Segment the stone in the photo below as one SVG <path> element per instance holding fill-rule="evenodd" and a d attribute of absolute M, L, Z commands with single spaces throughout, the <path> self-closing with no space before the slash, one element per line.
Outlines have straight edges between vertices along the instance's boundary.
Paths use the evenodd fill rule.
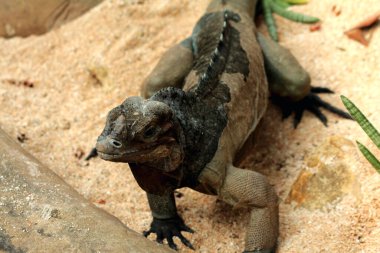
<path fill-rule="evenodd" d="M 27 1 L 23 0 L 14 0 L 10 1 L 0 1 L 0 36 L 9 38 L 16 36 L 28 36 L 34 34 L 43 34 L 51 29 L 78 17 L 101 2 L 103 0 L 79 0 L 75 1 L 65 0 L 31 0 Z"/>
<path fill-rule="evenodd" d="M 292 186 L 285 203 L 294 203 L 296 207 L 303 207 L 312 210 L 320 209 L 322 210 L 333 206 L 347 195 L 351 195 L 360 201 L 361 197 L 360 184 L 355 176 L 354 169 L 357 162 L 355 159 L 356 148 L 353 142 L 343 137 L 338 136 L 334 136 L 327 139 L 328 140 L 305 158 L 306 167 L 300 173 L 298 177 Z"/>
<path fill-rule="evenodd" d="M 173 251 L 167 247 L 150 241 L 134 231 L 128 228 L 115 217 L 98 208 L 86 200 L 54 173 L 43 165 L 0 129 L 0 251 L 19 253 L 28 252 L 138 252 L 144 253 L 149 252 L 165 253 Z"/>

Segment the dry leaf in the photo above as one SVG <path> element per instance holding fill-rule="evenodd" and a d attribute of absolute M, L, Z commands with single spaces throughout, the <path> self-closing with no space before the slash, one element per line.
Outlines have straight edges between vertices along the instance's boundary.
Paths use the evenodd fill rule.
<path fill-rule="evenodd" d="M 106 204 L 106 200 L 102 199 L 99 199 L 97 202 L 97 203 L 102 205 Z"/>
<path fill-rule="evenodd" d="M 321 23 L 319 22 L 315 24 L 310 26 L 309 29 L 310 33 L 311 32 L 319 31 L 321 28 Z"/>
<path fill-rule="evenodd" d="M 370 45 L 369 44 L 369 39 L 365 37 L 362 30 L 358 29 L 352 29 L 354 30 L 349 30 L 344 33 L 351 39 L 357 41 L 363 45 L 366 46 Z"/>
<path fill-rule="evenodd" d="M 335 5 L 332 7 L 332 12 L 336 15 L 334 16 L 339 16 L 341 13 L 342 12 L 340 8 Z"/>
<path fill-rule="evenodd" d="M 379 11 L 374 14 L 370 16 L 363 20 L 353 27 L 345 32 L 345 33 L 350 39 L 355 40 L 364 45 L 364 46 L 368 46 L 369 43 L 372 37 L 375 28 L 380 26 L 380 11 Z"/>

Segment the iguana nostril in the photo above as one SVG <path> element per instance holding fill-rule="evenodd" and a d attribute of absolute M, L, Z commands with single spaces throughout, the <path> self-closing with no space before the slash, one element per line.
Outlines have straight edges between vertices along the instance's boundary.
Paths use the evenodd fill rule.
<path fill-rule="evenodd" d="M 112 146 L 116 148 L 121 148 L 122 147 L 122 143 L 116 140 L 112 139 L 109 140 L 109 141 Z"/>

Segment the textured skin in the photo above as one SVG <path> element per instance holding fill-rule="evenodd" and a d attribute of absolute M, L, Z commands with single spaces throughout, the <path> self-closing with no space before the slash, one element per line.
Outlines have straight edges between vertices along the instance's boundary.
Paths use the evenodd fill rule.
<path fill-rule="evenodd" d="M 266 110 L 270 91 L 281 98 L 306 104 L 304 100 L 310 97 L 310 77 L 288 50 L 266 39 L 257 33 L 253 18 L 257 4 L 257 0 L 214 0 L 210 4 L 205 14 L 196 24 L 191 36 L 166 52 L 143 84 L 142 94 L 146 99 L 139 97 L 127 98 L 124 102 L 109 113 L 104 131 L 99 137 L 96 148 L 101 158 L 109 161 L 129 163 L 133 174 L 140 187 L 147 192 L 149 204 L 152 211 L 153 221 L 149 230 L 144 232 L 145 236 L 155 233 L 160 244 L 166 238 L 171 248 L 176 249 L 172 237 L 177 236 L 187 247 L 193 247 L 180 232 L 191 232 L 177 213 L 173 191 L 178 188 L 187 187 L 208 194 L 218 195 L 218 198 L 236 207 L 246 207 L 251 210 L 250 219 L 247 229 L 245 248 L 245 252 L 271 252 L 275 250 L 278 233 L 278 200 L 275 192 L 264 176 L 254 171 L 237 168 L 233 164 L 235 156 L 259 122 Z"/>
<path fill-rule="evenodd" d="M 295 101 L 297 101 L 305 97 L 309 92 L 311 87 L 310 85 L 311 79 L 307 71 L 302 68 L 302 67 L 288 49 L 280 46 L 278 44 L 258 33 L 257 36 L 258 41 L 265 56 L 265 67 L 270 85 L 271 94 L 275 95 Z"/>
<path fill-rule="evenodd" d="M 154 94 L 151 98 L 146 100 L 136 97 L 129 98 L 110 112 L 105 129 L 98 139 L 96 148 L 102 159 L 118 162 L 128 162 L 138 183 L 148 194 L 148 198 L 153 217 L 151 228 L 143 234 L 157 233 L 157 242 L 167 239 L 169 246 L 176 249 L 171 236 L 178 236 L 185 245 L 192 247 L 181 235 L 181 231 L 190 231 L 177 214 L 173 192 L 176 188 L 187 187 L 209 194 L 216 194 L 221 199 L 234 206 L 244 206 L 251 209 L 251 217 L 247 228 L 246 251 L 263 250 L 271 250 L 275 247 L 278 231 L 277 196 L 265 177 L 253 171 L 236 168 L 232 164 L 235 155 L 256 126 L 266 110 L 269 94 L 262 52 L 256 38 L 256 29 L 252 20 L 255 12 L 256 1 L 217 1 L 212 1 L 205 14 L 195 26 L 192 36 L 166 53 L 144 83 L 142 94 L 147 97 Z M 185 58 L 179 67 L 178 58 L 172 57 L 175 51 Z M 177 88 L 183 86 L 183 91 Z"/>
<path fill-rule="evenodd" d="M 227 6 L 233 11 L 240 14 L 241 22 L 232 24 L 240 34 L 240 40 L 234 42 L 240 44 L 247 56 L 249 63 L 249 73 L 246 78 L 243 73 L 224 73 L 221 77 L 222 82 L 227 84 L 231 92 L 231 101 L 226 105 L 230 117 L 219 141 L 219 147 L 212 160 L 201 173 L 199 180 L 204 188 L 211 189 L 217 193 L 220 199 L 234 206 L 244 206 L 251 209 L 250 221 L 247 229 L 245 249 L 251 251 L 257 249 L 270 249 L 274 247 L 278 233 L 278 223 L 277 200 L 276 194 L 264 176 L 249 170 L 242 170 L 232 166 L 233 158 L 257 124 L 265 112 L 269 95 L 260 46 L 256 42 L 255 28 L 250 14 L 255 12 L 240 13 L 238 8 Z M 187 78 L 183 90 L 191 89 L 194 79 L 198 78 L 195 71 L 191 71 Z M 212 12 L 226 7 L 218 6 L 215 0 L 208 10 Z M 242 108 L 251 108 L 246 111 Z"/>
<path fill-rule="evenodd" d="M 277 196 L 265 177 L 259 173 L 248 170 L 239 169 L 231 165 L 227 167 L 226 177 L 221 187 L 219 196 L 221 200 L 234 206 L 238 207 L 242 206 L 251 208 L 250 220 L 248 226 L 245 240 L 246 242 L 245 246 L 246 250 L 261 249 L 272 249 L 276 243 L 278 228 L 278 219 L 277 215 L 278 211 L 277 200 Z"/>

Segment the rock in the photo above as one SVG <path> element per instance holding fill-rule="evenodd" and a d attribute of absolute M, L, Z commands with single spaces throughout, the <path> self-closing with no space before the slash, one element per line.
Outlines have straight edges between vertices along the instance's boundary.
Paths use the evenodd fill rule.
<path fill-rule="evenodd" d="M 297 207 L 303 207 L 310 210 L 321 209 L 332 206 L 340 201 L 345 196 L 349 194 L 360 200 L 361 196 L 360 184 L 357 179 L 353 171 L 356 163 L 355 159 L 356 147 L 351 141 L 343 137 L 338 136 L 334 136 L 327 139 L 327 141 L 305 158 L 307 167 L 302 170 L 297 179 L 292 186 L 291 190 L 285 202 L 288 203 L 294 202 Z"/>
<path fill-rule="evenodd" d="M 155 252 L 174 252 L 166 247 L 150 241 L 125 226 L 116 218 L 87 201 L 55 174 L 20 147 L 18 143 L 13 140 L 0 129 L 0 251 L 23 253 L 24 252 Z"/>
<path fill-rule="evenodd" d="M 0 1 L 0 36 L 7 37 L 22 36 L 24 37 L 33 34 L 43 34 L 51 29 L 71 20 L 79 16 L 98 4 L 103 0 L 81 0 L 77 1 L 61 0 L 32 0 L 28 1 L 22 0 L 14 0 L 12 1 Z"/>

